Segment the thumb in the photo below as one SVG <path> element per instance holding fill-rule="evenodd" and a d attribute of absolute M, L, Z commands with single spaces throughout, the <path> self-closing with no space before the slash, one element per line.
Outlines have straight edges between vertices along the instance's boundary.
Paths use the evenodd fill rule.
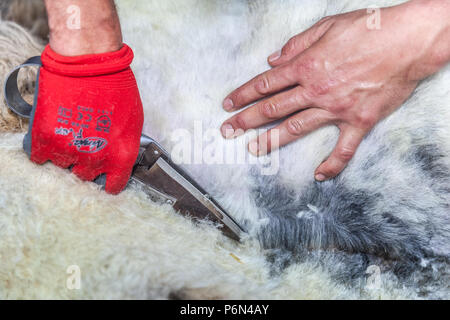
<path fill-rule="evenodd" d="M 293 37 L 283 46 L 282 50 L 278 51 L 274 53 L 268 57 L 268 62 L 273 68 L 287 62 L 306 50 L 319 40 L 331 27 L 334 23 L 333 17 L 325 17 L 318 22 L 310 28 L 303 32 Z"/>

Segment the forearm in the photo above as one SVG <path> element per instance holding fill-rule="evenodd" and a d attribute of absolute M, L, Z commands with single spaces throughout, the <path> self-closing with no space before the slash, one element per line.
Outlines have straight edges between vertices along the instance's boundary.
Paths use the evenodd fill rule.
<path fill-rule="evenodd" d="M 422 53 L 418 56 L 417 66 L 413 73 L 416 74 L 416 78 L 419 79 L 433 74 L 450 62 L 450 0 L 413 0 L 408 3 L 409 8 L 415 15 L 421 32 L 425 33 L 425 37 L 419 37 L 416 39 L 426 39 L 420 43 L 417 43 L 417 50 Z"/>
<path fill-rule="evenodd" d="M 47 9 L 50 29 L 50 45 L 53 50 L 58 53 L 65 56 L 74 56 L 88 54 L 95 54 L 119 50 L 122 46 L 122 35 L 118 16 L 113 0 L 45 0 L 45 4 Z"/>

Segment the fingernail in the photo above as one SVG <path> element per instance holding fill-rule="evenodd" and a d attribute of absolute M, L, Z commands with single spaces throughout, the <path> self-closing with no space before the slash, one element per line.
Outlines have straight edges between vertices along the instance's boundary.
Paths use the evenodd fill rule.
<path fill-rule="evenodd" d="M 315 178 L 316 180 L 321 182 L 326 180 L 327 179 L 326 176 L 320 173 L 319 173 L 315 175 Z"/>
<path fill-rule="evenodd" d="M 255 140 L 253 141 L 251 141 L 248 146 L 248 149 L 251 154 L 255 156 L 258 156 L 259 152 L 259 145 L 257 141 Z"/>
<path fill-rule="evenodd" d="M 229 98 L 228 98 L 224 100 L 223 104 L 223 108 L 227 111 L 229 111 L 233 109 L 234 105 L 233 101 Z"/>
<path fill-rule="evenodd" d="M 270 55 L 268 59 L 270 63 L 271 62 L 274 62 L 280 58 L 281 54 L 281 50 L 279 50 Z"/>
<path fill-rule="evenodd" d="M 235 133 L 235 131 L 232 126 L 231 124 L 223 124 L 221 128 L 221 132 L 224 138 L 229 139 L 233 137 Z"/>

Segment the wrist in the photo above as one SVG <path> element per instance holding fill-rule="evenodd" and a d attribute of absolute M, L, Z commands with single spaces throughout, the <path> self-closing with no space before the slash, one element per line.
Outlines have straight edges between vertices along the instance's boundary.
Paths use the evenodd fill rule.
<path fill-rule="evenodd" d="M 110 24 L 109 22 L 99 21 L 95 25 L 91 24 L 88 26 L 77 29 L 70 29 L 65 26 L 65 24 L 60 24 L 50 29 L 50 39 L 49 43 L 52 49 L 59 54 L 66 56 L 76 56 L 90 54 L 96 54 L 117 51 L 122 47 L 122 37 L 119 25 L 115 26 Z"/>
<path fill-rule="evenodd" d="M 75 56 L 111 52 L 119 50 L 122 46 L 122 35 L 118 16 L 112 1 L 110 0 L 103 0 L 88 2 L 81 2 L 77 5 L 72 5 L 72 1 L 66 0 L 54 1 L 46 0 L 46 4 L 48 15 L 50 34 L 50 46 L 55 52 L 64 56 Z"/>

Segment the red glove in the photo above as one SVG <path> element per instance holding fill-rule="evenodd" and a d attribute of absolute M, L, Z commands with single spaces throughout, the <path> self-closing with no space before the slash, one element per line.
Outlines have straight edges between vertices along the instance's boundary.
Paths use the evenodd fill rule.
<path fill-rule="evenodd" d="M 50 159 L 55 165 L 66 168 L 74 164 L 72 172 L 82 179 L 91 181 L 102 174 L 106 174 L 106 191 L 113 194 L 120 193 L 127 184 L 134 164 L 138 155 L 143 124 L 143 109 L 136 81 L 130 66 L 134 56 L 132 50 L 125 44 L 119 51 L 102 54 L 69 57 L 59 56 L 48 45 L 41 56 L 42 64 L 39 75 L 37 97 L 30 122 L 30 130 L 24 141 L 24 149 L 29 152 L 31 161 L 42 164 Z"/>

